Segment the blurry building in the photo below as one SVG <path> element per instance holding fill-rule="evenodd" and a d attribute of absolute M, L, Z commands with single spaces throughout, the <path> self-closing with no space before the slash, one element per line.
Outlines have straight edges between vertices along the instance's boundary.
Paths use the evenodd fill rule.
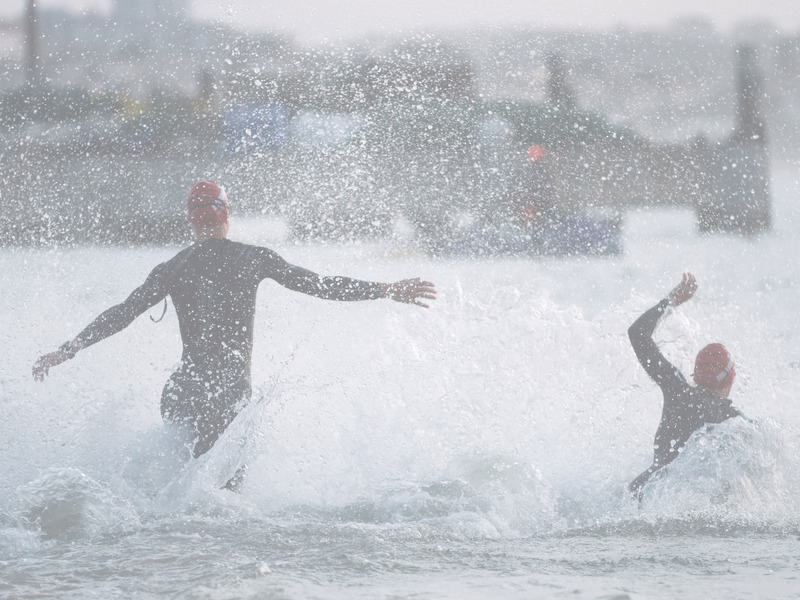
<path fill-rule="evenodd" d="M 113 6 L 112 17 L 120 26 L 139 27 L 152 23 L 161 23 L 175 21 L 186 21 L 188 14 L 188 0 L 115 0 Z"/>
<path fill-rule="evenodd" d="M 24 83 L 26 73 L 22 67 L 24 55 L 24 32 L 20 24 L 16 22 L 0 22 L 0 79 L 5 81 L 4 87 L 12 89 Z"/>

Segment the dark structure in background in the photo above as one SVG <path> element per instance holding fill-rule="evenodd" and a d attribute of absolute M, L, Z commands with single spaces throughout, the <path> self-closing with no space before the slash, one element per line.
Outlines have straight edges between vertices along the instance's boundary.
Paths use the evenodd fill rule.
<path fill-rule="evenodd" d="M 562 61 L 551 57 L 547 62 L 554 68 L 547 106 L 502 103 L 494 111 L 510 123 L 520 141 L 518 155 L 526 143 L 542 143 L 548 147 L 553 166 L 553 192 L 559 206 L 576 210 L 590 208 L 607 208 L 623 211 L 628 207 L 657 205 L 690 207 L 696 210 L 699 230 L 703 232 L 734 232 L 748 235 L 768 231 L 772 225 L 769 160 L 766 130 L 760 105 L 763 92 L 756 53 L 750 45 L 737 48 L 737 128 L 728 139 L 713 143 L 701 136 L 680 144 L 663 144 L 652 142 L 632 131 L 612 126 L 599 117 L 576 109 L 566 82 L 565 67 Z"/>
<path fill-rule="evenodd" d="M 41 82 L 41 76 L 39 68 L 38 33 L 36 18 L 36 9 L 35 0 L 27 0 L 26 7 L 26 16 L 25 20 L 26 28 L 26 60 L 27 80 L 29 87 L 33 88 L 38 87 Z"/>
<path fill-rule="evenodd" d="M 546 64 L 549 74 L 547 85 L 547 96 L 550 103 L 559 109 L 568 110 L 574 110 L 577 105 L 574 92 L 569 85 L 568 80 L 567 68 L 562 56 L 557 53 L 550 53 L 546 59 Z"/>
<path fill-rule="evenodd" d="M 205 66 L 198 70 L 196 97 L 155 94 L 143 102 L 118 94 L 39 85 L 34 4 L 29 2 L 28 87 L 4 93 L 0 117 L 9 127 L 0 152 L 2 194 L 13 201 L 0 218 L 0 232 L 5 244 L 181 242 L 190 238 L 182 204 L 189 184 L 209 175 L 221 178 L 237 201 L 238 211 L 284 215 L 294 238 L 335 240 L 385 236 L 398 216 L 412 224 L 422 246 L 433 254 L 453 251 L 464 217 L 476 230 L 518 225 L 520 211 L 512 197 L 529 164 L 525 156 L 533 144 L 545 147 L 552 235 L 569 239 L 602 224 L 618 227 L 626 208 L 647 205 L 686 205 L 697 211 L 699 231 L 755 234 L 771 228 L 768 148 L 760 101 L 764 94 L 754 48 L 738 47 L 738 119 L 735 133 L 721 142 L 699 137 L 680 144 L 658 143 L 578 107 L 567 62 L 553 51 L 546 57 L 548 98 L 544 102 L 479 96 L 470 57 L 459 48 L 429 37 L 405 41 L 377 55 L 352 51 L 334 61 L 323 53 L 292 54 L 279 39 L 264 46 L 282 63 L 257 69 L 234 52 L 221 71 Z M 557 239 L 531 251 L 562 252 Z M 611 239 L 596 254 L 617 253 L 621 248 Z M 593 253 L 591 247 L 571 246 L 575 252 Z"/>
<path fill-rule="evenodd" d="M 769 159 L 766 128 L 760 103 L 763 96 L 761 76 L 755 49 L 749 46 L 742 46 L 738 48 L 737 94 L 738 98 L 737 129 L 731 137 L 717 148 L 704 148 L 712 165 L 711 189 L 707 188 L 697 204 L 699 228 L 703 232 L 728 231 L 752 234 L 770 230 L 772 223 Z"/>
<path fill-rule="evenodd" d="M 567 65 L 554 54 L 546 58 L 550 71 L 547 102 L 499 101 L 480 107 L 477 119 L 499 118 L 507 129 L 510 140 L 491 164 L 483 165 L 495 172 L 480 192 L 482 197 L 471 209 L 477 223 L 428 243 L 435 253 L 485 255 L 510 253 L 614 255 L 622 251 L 620 226 L 625 210 L 640 206 L 684 206 L 694 209 L 700 232 L 731 232 L 750 236 L 771 229 L 771 202 L 768 146 L 760 103 L 763 93 L 756 54 L 752 46 L 737 47 L 737 129 L 726 139 L 713 143 L 701 136 L 680 144 L 656 143 L 628 129 L 615 126 L 600 116 L 579 109 L 569 85 Z M 541 145 L 547 152 L 540 160 L 531 160 L 530 150 Z M 542 199 L 542 177 L 546 177 L 547 199 Z M 483 140 L 480 145 L 491 145 L 491 140 Z M 532 209 L 531 204 L 545 207 Z"/>

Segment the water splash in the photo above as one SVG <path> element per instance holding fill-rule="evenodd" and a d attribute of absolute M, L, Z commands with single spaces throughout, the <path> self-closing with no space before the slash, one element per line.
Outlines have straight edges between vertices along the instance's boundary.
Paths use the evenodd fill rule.
<path fill-rule="evenodd" d="M 21 507 L 18 519 L 46 539 L 57 539 L 63 541 L 94 538 L 109 535 L 118 535 L 136 530 L 141 524 L 138 514 L 129 501 L 114 494 L 108 486 L 94 480 L 77 469 L 67 468 L 54 468 L 48 470 L 38 478 L 19 488 Z"/>

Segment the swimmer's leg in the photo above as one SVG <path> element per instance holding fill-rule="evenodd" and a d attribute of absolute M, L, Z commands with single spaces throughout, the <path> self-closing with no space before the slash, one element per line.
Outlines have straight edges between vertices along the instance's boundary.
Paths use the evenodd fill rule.
<path fill-rule="evenodd" d="M 162 420 L 166 423 L 171 423 L 179 427 L 181 431 L 185 433 L 187 447 L 191 453 L 192 457 L 197 457 L 195 447 L 199 436 L 197 415 L 200 410 L 204 390 L 201 382 L 186 368 L 182 368 L 173 373 L 163 388 L 160 405 Z"/>
<path fill-rule="evenodd" d="M 180 370 L 173 374 L 164 389 L 161 402 L 162 418 L 166 421 L 181 423 L 193 431 L 192 457 L 198 458 L 210 450 L 250 398 L 251 390 L 247 381 L 225 388 L 217 388 L 215 392 L 196 377 L 184 370 Z M 247 466 L 242 464 L 222 488 L 238 492 L 243 482 Z"/>
<path fill-rule="evenodd" d="M 221 489 L 226 489 L 236 493 L 240 493 L 241 489 L 247 469 L 247 465 L 241 465 L 234 474 L 226 483 Z"/>
<path fill-rule="evenodd" d="M 633 498 L 640 502 L 642 498 L 642 488 L 652 479 L 659 479 L 664 472 L 665 466 L 657 466 L 653 464 L 629 484 L 628 489 Z"/>
<path fill-rule="evenodd" d="M 251 392 L 249 386 L 234 387 L 222 391 L 211 398 L 208 406 L 196 423 L 198 434 L 198 438 L 194 448 L 194 456 L 198 457 L 210 450 L 222 434 L 236 417 L 241 409 L 248 402 Z M 221 489 L 226 489 L 239 493 L 245 477 L 247 466 L 243 463 Z"/>
<path fill-rule="evenodd" d="M 193 451 L 195 459 L 209 451 L 237 415 L 236 404 L 221 402 L 219 398 L 212 398 L 210 402 L 205 403 L 196 418 L 195 423 L 197 438 Z"/>
<path fill-rule="evenodd" d="M 634 479 L 628 486 L 628 491 L 637 501 L 641 502 L 643 486 L 648 482 L 655 470 L 655 466 L 651 466 Z"/>

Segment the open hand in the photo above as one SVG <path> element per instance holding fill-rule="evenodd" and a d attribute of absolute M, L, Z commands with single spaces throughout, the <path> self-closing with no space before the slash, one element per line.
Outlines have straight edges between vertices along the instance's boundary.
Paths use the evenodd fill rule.
<path fill-rule="evenodd" d="M 35 381 L 43 381 L 45 377 L 48 373 L 50 368 L 62 363 L 71 358 L 71 355 L 61 350 L 58 350 L 44 355 L 39 358 L 34 365 L 32 371 Z"/>
<path fill-rule="evenodd" d="M 403 280 L 389 284 L 384 284 L 383 296 L 394 300 L 398 302 L 413 304 L 421 307 L 428 308 L 428 304 L 421 301 L 421 299 L 432 300 L 436 299 L 436 291 L 433 283 L 421 280 L 417 278 Z"/>
<path fill-rule="evenodd" d="M 668 300 L 673 307 L 676 307 L 692 298 L 697 289 L 697 283 L 695 277 L 690 273 L 684 273 L 681 282 L 668 294 Z"/>

